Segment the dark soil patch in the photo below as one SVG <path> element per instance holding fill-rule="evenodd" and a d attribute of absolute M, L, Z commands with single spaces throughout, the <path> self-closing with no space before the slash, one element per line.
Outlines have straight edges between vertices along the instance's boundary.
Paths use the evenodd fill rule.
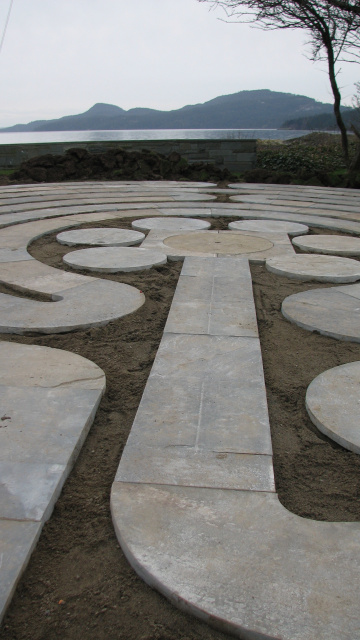
<path fill-rule="evenodd" d="M 121 455 L 161 337 L 181 265 L 177 261 L 147 272 L 106 276 L 139 287 L 146 294 L 146 304 L 136 312 L 104 327 L 57 335 L 28 337 L 1 335 L 5 340 L 50 346 L 75 352 L 94 361 L 107 373 L 107 389 L 93 425 L 50 519 L 45 525 L 38 545 L 17 590 L 0 631 L 0 640 L 189 640 L 224 640 L 229 637 L 180 612 L 140 580 L 129 566 L 116 540 L 109 509 L 109 493 Z M 262 266 L 254 265 L 252 269 L 263 355 L 275 459 L 276 484 L 280 499 L 287 508 L 302 516 L 324 520 L 360 520 L 360 457 L 343 449 L 320 434 L 307 417 L 303 400 L 307 386 L 316 375 L 333 366 L 360 359 L 360 345 L 338 341 L 302 330 L 284 319 L 279 309 L 285 296 L 322 285 L 312 282 L 304 284 L 268 273 Z M 31 252 L 35 257 L 56 267 L 62 266 L 62 255 L 72 249 L 56 243 L 54 233 L 33 242 Z M 226 228 L 230 219 L 211 219 L 214 228 Z M 128 219 L 101 225 L 128 227 L 132 221 Z"/>
<path fill-rule="evenodd" d="M 21 164 L 20 168 L 9 177 L 12 181 L 30 183 L 55 182 L 85 180 L 171 180 L 221 182 L 237 179 L 228 169 L 222 169 L 213 164 L 201 162 L 190 163 L 177 152 L 173 152 L 167 156 L 144 149 L 140 151 L 128 151 L 120 146 L 101 153 L 91 153 L 82 148 L 73 148 L 60 155 L 47 154 L 30 159 Z"/>

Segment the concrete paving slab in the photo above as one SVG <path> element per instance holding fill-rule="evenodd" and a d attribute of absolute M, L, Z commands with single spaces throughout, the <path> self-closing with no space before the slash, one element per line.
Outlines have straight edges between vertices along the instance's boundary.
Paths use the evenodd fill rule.
<path fill-rule="evenodd" d="M 296 238 L 293 240 L 293 244 L 303 251 L 327 254 L 345 255 L 360 255 L 360 238 L 355 238 L 332 235 L 316 235 L 310 236 Z"/>
<path fill-rule="evenodd" d="M 282 312 L 285 318 L 303 328 L 312 331 L 318 331 L 322 334 L 336 339 L 360 342 L 360 325 L 359 321 L 360 305 L 359 299 L 342 291 L 338 291 L 338 287 L 323 289 L 315 289 L 289 296 L 282 302 Z M 347 290 L 351 289 L 353 285 L 348 285 Z"/>
<path fill-rule="evenodd" d="M 115 480 L 123 482 L 201 487 L 259 491 L 275 491 L 273 472 L 272 457 L 268 455 L 250 455 L 227 453 L 220 453 L 201 449 L 196 451 L 186 447 L 157 447 L 154 442 L 153 446 L 129 445 L 119 467 Z"/>
<path fill-rule="evenodd" d="M 173 249 L 180 250 L 184 249 L 187 251 L 192 250 L 198 253 L 214 253 L 218 255 L 240 255 L 269 250 L 274 245 L 270 240 L 256 236 L 232 233 L 228 231 L 221 232 L 217 231 L 203 231 L 201 232 L 195 232 L 183 235 L 168 236 L 164 241 L 165 244 Z"/>
<path fill-rule="evenodd" d="M 60 494 L 66 474 L 66 465 L 34 463 L 36 464 L 0 461 L 0 488 L 1 518 L 17 520 L 29 520 L 38 521 L 47 520 L 51 513 L 55 503 Z"/>
<path fill-rule="evenodd" d="M 0 402 L 1 406 L 0 437 L 0 619 L 11 598 L 17 582 L 27 563 L 37 540 L 44 522 L 50 515 L 63 485 L 91 425 L 105 387 L 105 376 L 102 370 L 93 363 L 77 355 L 60 350 L 46 347 L 0 342 Z"/>
<path fill-rule="evenodd" d="M 0 248 L 0 263 L 17 262 L 29 261 L 33 260 L 32 256 L 23 248 L 16 248 L 12 249 L 8 248 Z"/>
<path fill-rule="evenodd" d="M 58 234 L 56 238 L 59 243 L 70 246 L 79 245 L 110 246 L 130 246 L 138 244 L 144 240 L 145 236 L 144 234 L 139 232 L 125 229 L 97 228 L 86 229 L 66 231 Z"/>
<path fill-rule="evenodd" d="M 94 281 L 95 278 L 56 269 L 34 259 L 31 260 L 5 263 L 0 263 L 0 282 L 10 285 L 21 291 L 28 292 L 37 292 L 52 295 L 56 298 L 56 294 L 74 287 Z"/>
<path fill-rule="evenodd" d="M 111 273 L 137 271 L 146 270 L 155 266 L 164 265 L 167 261 L 167 256 L 163 253 L 143 248 L 119 247 L 109 247 L 105 248 L 93 248 L 74 251 L 63 256 L 63 261 L 68 265 L 74 268 L 79 268 L 91 271 Z"/>
<path fill-rule="evenodd" d="M 360 362 L 354 362 L 339 366 L 324 372 L 315 378 L 308 387 L 306 395 L 306 408 L 312 421 L 320 431 L 345 448 L 356 453 L 360 454 L 360 429 L 359 418 L 360 396 Z"/>
<path fill-rule="evenodd" d="M 1 407 L 6 419 L 1 422 L 0 437 L 0 461 L 35 464 L 47 464 L 72 465 L 86 436 L 93 419 L 102 394 L 102 390 L 96 389 L 69 388 L 13 387 L 1 385 L 0 390 Z"/>
<path fill-rule="evenodd" d="M 41 333 L 60 333 L 93 326 L 101 326 L 111 321 L 133 312 L 141 306 L 145 300 L 144 294 L 135 288 L 128 285 L 111 281 L 94 279 L 92 282 L 68 289 L 61 292 L 61 299 L 53 302 L 40 302 L 0 293 L 0 332 L 24 334 L 35 331 Z"/>
<path fill-rule="evenodd" d="M 165 327 L 165 332 L 176 333 L 241 336 L 255 337 L 258 335 L 255 309 L 253 299 L 251 276 L 247 259 L 221 258 L 216 259 L 186 258 L 178 283 Z M 201 268 L 204 259 L 207 267 Z"/>
<path fill-rule="evenodd" d="M 270 455 L 272 451 L 261 359 L 260 347 L 256 339 L 222 336 L 166 334 L 163 337 L 136 416 L 128 441 L 131 446 L 151 446 L 155 443 L 161 447 L 186 447 L 195 451 L 204 449 L 220 453 L 249 453 Z"/>
<path fill-rule="evenodd" d="M 266 259 L 266 266 L 267 270 L 278 275 L 304 281 L 313 280 L 324 282 L 353 282 L 360 279 L 360 261 L 333 256 L 317 255 L 298 255 L 290 256 L 270 258 Z"/>
<path fill-rule="evenodd" d="M 178 606 L 227 632 L 242 638 L 296 640 L 354 640 L 359 634 L 358 604 L 360 593 L 360 523 L 338 523 L 316 522 L 293 515 L 284 508 L 274 493 L 124 483 L 117 482 L 113 485 L 111 501 L 115 529 L 127 558 L 140 576 Z"/>
<path fill-rule="evenodd" d="M 138 219 L 132 222 L 132 227 L 140 231 L 154 229 L 159 229 L 169 231 L 191 231 L 211 228 L 209 222 L 202 220 L 197 220 L 193 218 L 188 218 L 182 219 L 178 217 L 162 216 L 164 217 L 157 217 Z"/>
<path fill-rule="evenodd" d="M 250 219 L 246 220 L 236 221 L 229 223 L 229 229 L 232 229 L 242 231 L 253 231 L 269 233 L 285 233 L 291 236 L 303 235 L 308 232 L 308 227 L 305 225 L 277 220 L 253 220 Z"/>
<path fill-rule="evenodd" d="M 36 544 L 41 531 L 41 524 L 38 522 L 26 521 L 19 521 L 0 519 L 0 556 L 1 560 L 0 567 L 0 622 L 10 602 L 15 590 L 18 581 L 30 558 L 32 552 Z"/>
<path fill-rule="evenodd" d="M 12 342 L 0 341 L 0 385 L 22 388 L 28 387 L 55 388 L 63 388 L 98 389 L 102 391 L 105 389 L 105 374 L 95 363 L 76 354 L 59 349 L 33 345 L 24 345 Z M 7 366 L 11 361 L 11 367 Z"/>

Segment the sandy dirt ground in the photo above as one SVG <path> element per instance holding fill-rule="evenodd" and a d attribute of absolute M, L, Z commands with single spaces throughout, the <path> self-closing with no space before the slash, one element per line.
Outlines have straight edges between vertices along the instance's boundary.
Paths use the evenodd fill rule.
<path fill-rule="evenodd" d="M 225 640 L 228 636 L 179 611 L 141 581 L 129 566 L 116 540 L 110 516 L 109 495 L 114 476 L 161 337 L 181 266 L 179 261 L 146 272 L 106 276 L 112 279 L 134 285 L 146 294 L 146 304 L 136 312 L 105 327 L 48 336 L 22 336 L 1 335 L 1 339 L 66 349 L 91 359 L 106 372 L 107 390 L 87 439 L 50 519 L 45 525 L 39 543 L 21 580 L 0 631 L 0 640 Z M 280 500 L 290 510 L 306 518 L 343 521 L 360 520 L 360 457 L 343 449 L 318 432 L 307 416 L 304 400 L 307 386 L 320 372 L 335 366 L 360 359 L 360 344 L 339 341 L 300 329 L 283 318 L 280 311 L 281 302 L 287 295 L 315 287 L 328 286 L 313 282 L 303 283 L 269 274 L 262 265 L 252 266 L 254 290 L 262 348 L 273 442 L 276 485 Z M 30 250 L 33 256 L 53 266 L 63 268 L 62 255 L 73 249 L 58 244 L 54 233 L 34 242 Z M 129 228 L 131 220 L 113 221 L 100 225 Z M 226 228 L 229 220 L 210 220 L 214 228 Z"/>

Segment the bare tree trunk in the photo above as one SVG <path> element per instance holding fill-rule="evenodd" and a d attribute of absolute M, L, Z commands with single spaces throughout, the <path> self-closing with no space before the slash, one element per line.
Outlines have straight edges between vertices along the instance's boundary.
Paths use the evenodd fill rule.
<path fill-rule="evenodd" d="M 340 109 L 341 99 L 341 95 L 336 81 L 335 64 L 333 49 L 331 45 L 331 40 L 328 44 L 324 42 L 327 51 L 328 65 L 329 77 L 334 100 L 334 112 L 337 124 L 341 134 L 341 139 L 343 154 L 346 166 L 349 167 L 349 158 L 348 137 L 346 127 L 342 117 Z"/>
<path fill-rule="evenodd" d="M 354 156 L 351 160 L 349 164 L 349 172 L 351 173 L 358 172 L 360 169 L 360 133 L 358 129 L 356 128 L 354 124 L 353 125 L 352 123 L 351 128 L 357 139 L 357 146 L 356 151 Z"/>

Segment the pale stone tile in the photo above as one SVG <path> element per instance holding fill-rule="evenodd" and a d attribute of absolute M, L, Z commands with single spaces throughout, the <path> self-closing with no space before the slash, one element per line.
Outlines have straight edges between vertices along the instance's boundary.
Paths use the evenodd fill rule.
<path fill-rule="evenodd" d="M 164 447 L 133 445 L 129 444 L 119 466 L 115 481 L 204 487 L 223 488 L 252 491 L 275 491 L 273 472 L 272 457 L 268 455 L 250 455 L 214 452 L 210 450 L 201 448 L 196 451 L 189 447 Z"/>
<path fill-rule="evenodd" d="M 180 333 L 243 336 L 257 337 L 257 327 L 256 314 L 253 300 L 251 276 L 247 259 L 225 258 L 210 259 L 194 258 L 185 258 L 184 266 L 175 293 L 165 328 L 165 332 Z"/>
<path fill-rule="evenodd" d="M 139 407 L 128 441 L 133 446 L 187 447 L 194 450 L 203 449 L 220 453 L 239 453 L 272 454 L 271 442 L 260 349 L 257 339 L 222 336 L 164 334 Z"/>

